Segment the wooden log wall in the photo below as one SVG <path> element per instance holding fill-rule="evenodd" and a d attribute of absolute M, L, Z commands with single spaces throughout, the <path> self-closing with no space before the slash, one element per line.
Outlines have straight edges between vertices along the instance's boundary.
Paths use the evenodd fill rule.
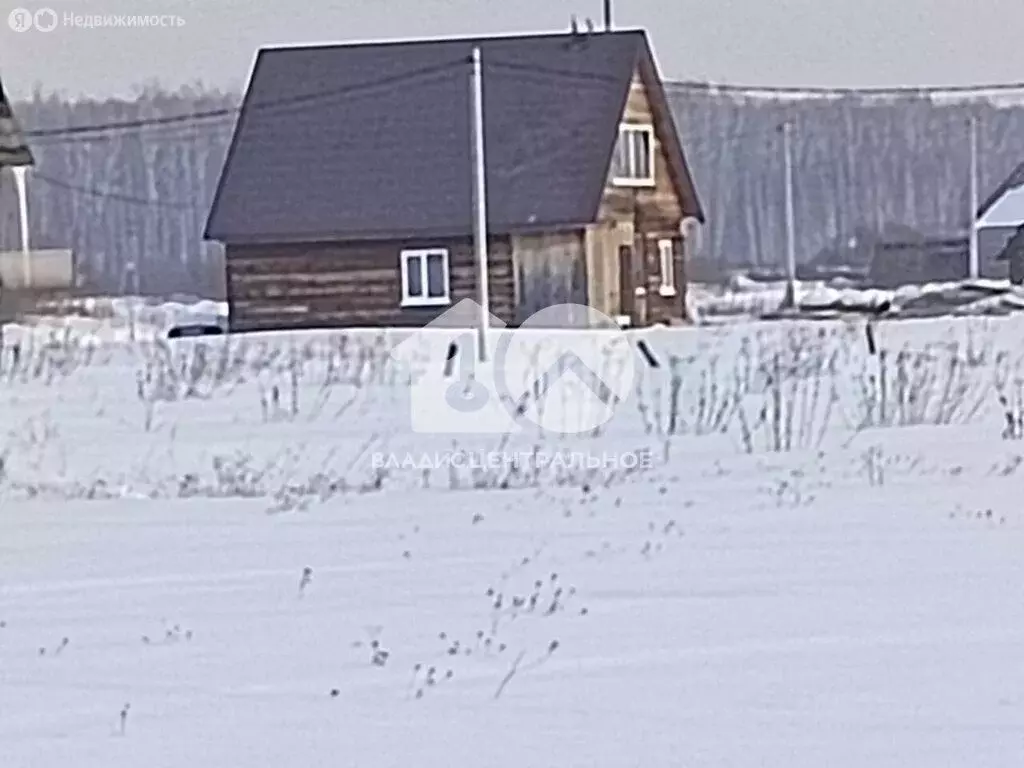
<path fill-rule="evenodd" d="M 470 238 L 450 241 L 411 242 L 389 241 L 263 245 L 229 245 L 226 250 L 226 275 L 230 330 L 241 331 L 344 327 L 416 327 L 426 325 L 463 299 L 477 299 L 476 259 Z M 451 306 L 401 307 L 401 251 L 405 248 L 430 248 L 445 247 L 449 252 Z M 489 245 L 489 293 L 492 313 L 509 324 L 514 318 L 512 250 L 507 238 L 495 238 Z"/>

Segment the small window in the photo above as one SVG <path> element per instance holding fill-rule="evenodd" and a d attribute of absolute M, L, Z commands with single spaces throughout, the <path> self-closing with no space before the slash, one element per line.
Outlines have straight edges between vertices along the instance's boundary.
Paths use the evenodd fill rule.
<path fill-rule="evenodd" d="M 613 184 L 627 186 L 649 186 L 654 184 L 654 132 L 651 125 L 621 124 L 612 167 Z"/>
<path fill-rule="evenodd" d="M 416 250 L 402 250 L 401 257 L 402 306 L 428 306 L 445 305 L 450 303 L 449 255 L 447 249 L 418 249 Z"/>
<path fill-rule="evenodd" d="M 676 294 L 675 275 L 675 252 L 674 241 L 671 239 L 662 239 L 658 241 L 658 249 L 661 279 L 661 283 L 659 289 L 660 294 L 664 296 L 671 296 Z"/>

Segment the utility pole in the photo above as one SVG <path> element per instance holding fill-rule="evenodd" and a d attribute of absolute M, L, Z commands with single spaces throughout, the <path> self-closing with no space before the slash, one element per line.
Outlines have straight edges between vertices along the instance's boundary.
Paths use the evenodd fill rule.
<path fill-rule="evenodd" d="M 121 296 L 127 299 L 128 307 L 130 339 L 132 342 L 136 342 L 136 331 L 135 302 L 141 294 L 138 270 L 134 261 L 130 261 L 125 264 L 122 274 L 121 287 Z M 132 285 L 129 289 L 129 280 L 131 280 Z"/>
<path fill-rule="evenodd" d="M 489 307 L 487 233 L 486 162 L 485 158 L 483 92 L 481 54 L 480 47 L 474 47 L 472 57 L 472 84 L 473 122 L 475 181 L 475 226 L 474 237 L 477 262 L 478 298 L 480 315 L 478 322 L 478 354 L 480 362 L 487 362 L 487 335 L 490 315 Z"/>
<path fill-rule="evenodd" d="M 14 175 L 19 206 L 19 222 L 21 239 L 22 261 L 22 283 L 20 287 L 27 292 L 33 285 L 30 243 L 30 224 L 28 210 L 27 166 L 15 166 L 10 169 Z"/>
<path fill-rule="evenodd" d="M 792 123 L 787 121 L 782 125 L 784 152 L 785 193 L 786 268 L 787 272 L 787 283 L 783 301 L 782 308 L 794 310 L 798 308 L 797 297 L 794 193 L 792 143 Z"/>
<path fill-rule="evenodd" d="M 612 0 L 604 0 L 603 5 L 603 17 L 604 31 L 607 32 L 611 31 L 612 25 Z"/>
<path fill-rule="evenodd" d="M 969 230 L 969 252 L 968 275 L 969 279 L 979 279 L 980 273 L 978 231 L 977 220 L 979 204 L 979 159 L 978 136 L 978 120 L 976 116 L 972 115 L 969 121 L 970 135 L 970 207 Z"/>

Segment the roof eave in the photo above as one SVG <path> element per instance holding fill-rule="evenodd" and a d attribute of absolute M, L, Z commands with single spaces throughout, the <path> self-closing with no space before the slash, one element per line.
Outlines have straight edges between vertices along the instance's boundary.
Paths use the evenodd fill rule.
<path fill-rule="evenodd" d="M 588 193 L 589 203 L 587 209 L 590 213 L 592 222 L 598 219 L 620 131 L 620 122 L 628 102 L 632 80 L 640 55 L 640 44 L 639 37 L 645 37 L 645 33 L 641 30 L 630 30 L 635 34 L 639 31 L 637 46 L 630 63 L 628 72 L 621 73 L 622 82 L 620 91 L 617 97 L 615 119 L 609 122 L 605 144 L 606 149 L 603 155 L 603 163 L 594 171 L 600 171 L 592 174 L 589 184 L 591 188 Z"/>
<path fill-rule="evenodd" d="M 646 35 L 643 36 L 643 44 L 638 57 L 638 68 L 648 94 L 648 98 L 655 118 L 664 126 L 666 135 L 663 141 L 674 185 L 683 207 L 683 216 L 696 218 L 701 224 L 706 224 L 706 218 L 686 156 L 679 131 L 661 78 Z"/>
<path fill-rule="evenodd" d="M 339 243 L 377 241 L 407 242 L 411 241 L 468 240 L 474 238 L 470 229 L 439 228 L 435 230 L 422 229 L 399 231 L 384 231 L 293 233 L 277 233 L 273 232 L 236 234 L 224 232 L 208 232 L 204 234 L 204 239 L 232 246 L 247 246 L 310 243 Z M 551 221 L 547 222 L 518 222 L 513 224 L 491 225 L 488 232 L 488 237 L 504 237 L 536 234 L 581 231 L 592 225 L 594 221 L 574 222 Z"/>
<path fill-rule="evenodd" d="M 216 220 L 219 210 L 220 202 L 232 161 L 238 145 L 243 122 L 247 114 L 247 108 L 250 102 L 252 87 L 259 66 L 263 56 L 263 48 L 257 52 L 239 111 L 238 117 L 235 123 L 231 139 L 215 189 L 208 216 L 204 226 L 203 235 L 204 240 L 223 240 L 224 233 L 217 234 Z"/>

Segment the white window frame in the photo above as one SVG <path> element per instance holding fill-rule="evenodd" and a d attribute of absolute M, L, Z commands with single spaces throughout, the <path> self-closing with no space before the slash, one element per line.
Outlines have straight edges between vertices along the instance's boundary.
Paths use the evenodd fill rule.
<path fill-rule="evenodd" d="M 660 296 L 672 296 L 676 295 L 677 291 L 675 283 L 675 258 L 674 239 L 659 239 L 657 243 L 661 278 L 659 289 Z"/>
<path fill-rule="evenodd" d="M 648 177 L 626 176 L 613 176 L 612 183 L 617 186 L 638 187 L 651 187 L 655 185 L 655 163 L 656 153 L 654 128 L 652 124 L 634 123 L 621 123 L 619 129 L 619 134 L 613 151 L 618 155 L 620 144 L 626 135 L 633 134 L 646 134 L 648 138 L 648 166 L 650 173 Z M 628 156 L 633 158 L 633 151 Z M 613 165 L 616 158 L 613 157 Z"/>
<path fill-rule="evenodd" d="M 401 290 L 401 307 L 441 306 L 450 304 L 450 280 L 449 251 L 444 248 L 420 248 L 418 249 L 403 249 L 400 254 Z M 442 272 L 444 283 L 442 296 L 429 296 L 428 279 L 429 281 L 428 256 L 442 256 Z M 417 260 L 419 264 L 421 283 L 424 294 L 415 296 L 411 295 L 408 277 L 409 262 Z"/>

